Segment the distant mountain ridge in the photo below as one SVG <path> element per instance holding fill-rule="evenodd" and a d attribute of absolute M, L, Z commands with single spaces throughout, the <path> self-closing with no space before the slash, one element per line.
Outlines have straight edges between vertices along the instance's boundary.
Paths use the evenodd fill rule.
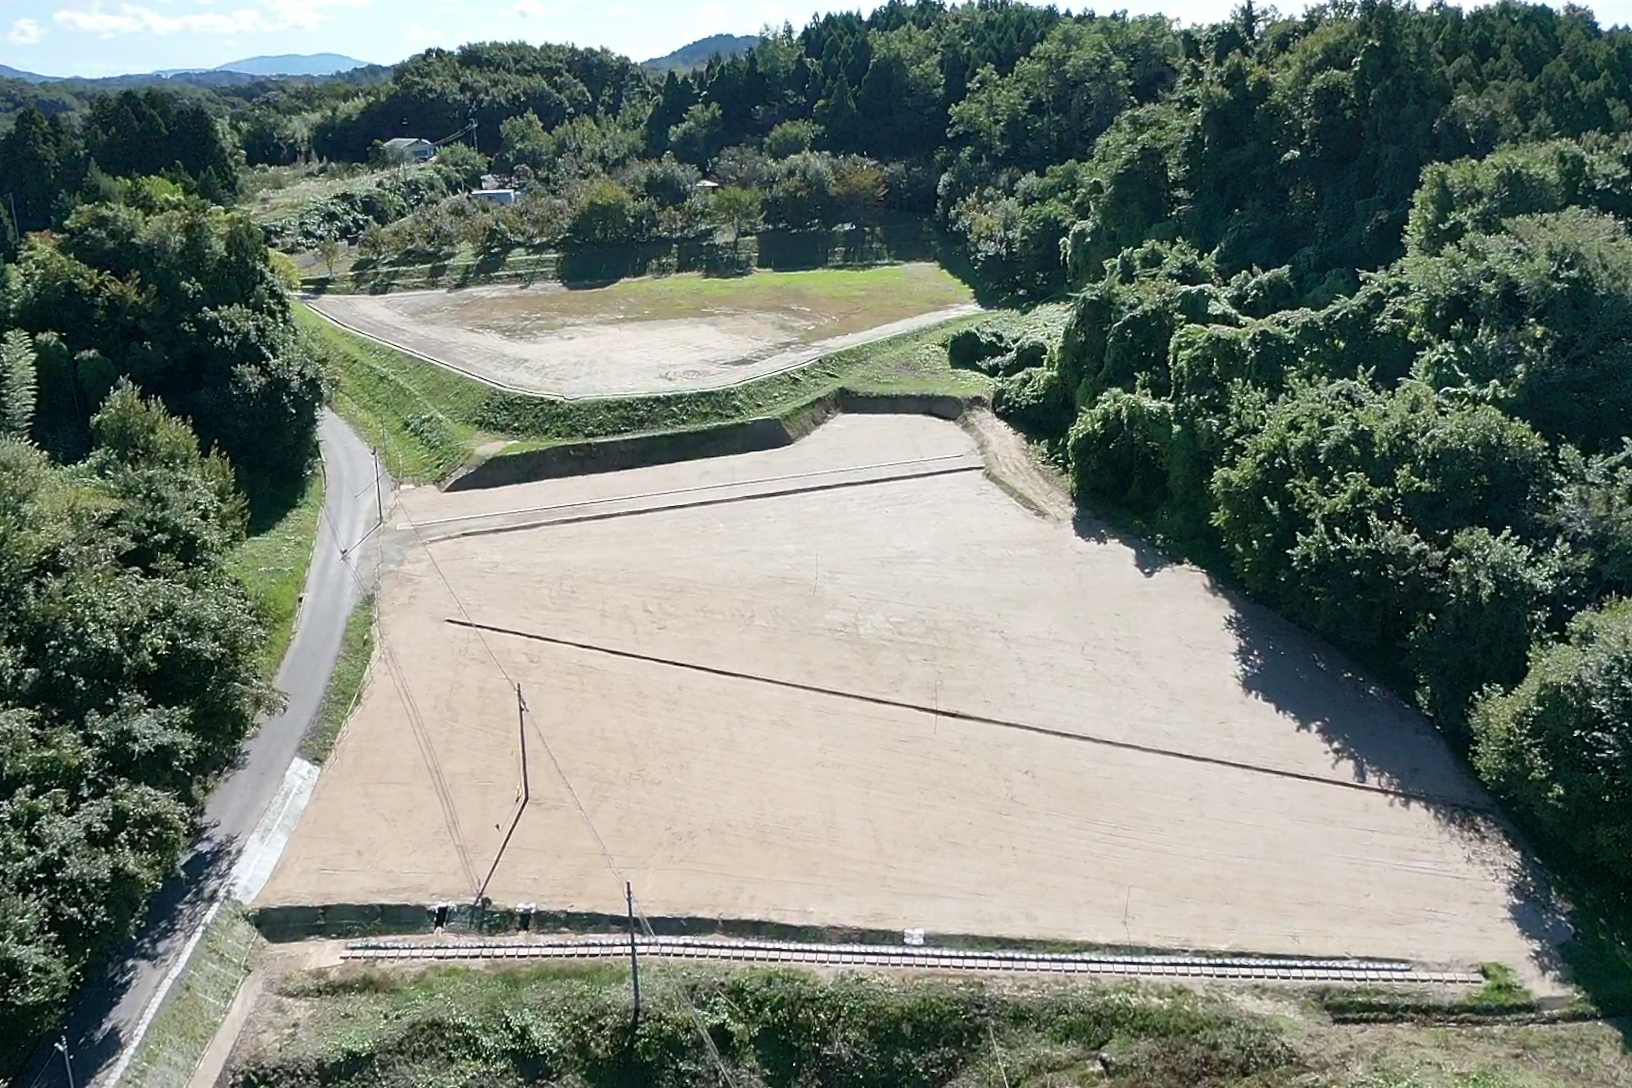
<path fill-rule="evenodd" d="M 107 77 L 63 77 L 45 76 L 0 64 L 0 78 L 17 79 L 34 84 L 68 82 L 93 83 L 121 83 L 184 77 L 186 81 L 207 84 L 214 82 L 234 83 L 247 82 L 249 78 L 322 77 L 372 66 L 367 62 L 339 54 L 322 53 L 310 55 L 292 54 L 250 57 L 209 68 L 174 69 Z"/>
<path fill-rule="evenodd" d="M 319 53 L 310 55 L 292 54 L 252 57 L 215 66 L 211 71 L 228 71 L 261 76 L 324 76 L 369 66 L 368 62 L 335 53 Z"/>
<path fill-rule="evenodd" d="M 683 46 L 668 55 L 643 61 L 641 67 L 651 72 L 686 71 L 703 66 L 716 55 L 728 58 L 740 55 L 757 45 L 762 39 L 757 35 L 714 34 Z"/>
<path fill-rule="evenodd" d="M 17 69 L 4 65 L 0 65 L 0 78 L 16 79 L 32 83 L 46 82 L 48 78 L 29 72 Z"/>

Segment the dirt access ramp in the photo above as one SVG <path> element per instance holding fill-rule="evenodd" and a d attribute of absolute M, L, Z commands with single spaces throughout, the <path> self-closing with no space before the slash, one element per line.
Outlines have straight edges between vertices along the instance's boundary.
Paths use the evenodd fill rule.
<path fill-rule="evenodd" d="M 797 368 L 828 354 L 979 312 L 967 289 L 934 264 L 910 264 L 868 269 L 756 274 L 724 281 L 691 274 L 625 281 L 606 288 L 572 289 L 556 284 L 508 285 L 376 295 L 329 295 L 306 300 L 316 311 L 345 328 L 431 362 L 503 388 L 570 399 L 663 394 L 719 388 Z"/>
<path fill-rule="evenodd" d="M 1504 961 L 1541 993 L 1557 991 L 1551 943 L 1565 936 L 1479 792 L 1422 717 L 1349 670 L 1341 657 L 1273 616 L 1223 595 L 1206 576 L 1090 524 L 1037 515 L 987 479 L 975 437 L 950 422 L 902 416 L 840 416 L 798 444 L 760 453 L 480 491 L 406 493 L 393 543 L 402 560 L 380 589 L 382 661 L 261 904 L 470 901 L 620 913 L 627 878 L 649 914 L 1309 955 L 1354 955 L 1453 965 Z"/>

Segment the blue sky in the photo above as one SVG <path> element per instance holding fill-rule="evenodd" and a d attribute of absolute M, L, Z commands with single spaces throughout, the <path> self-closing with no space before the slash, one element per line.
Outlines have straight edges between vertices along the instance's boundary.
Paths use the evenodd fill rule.
<path fill-rule="evenodd" d="M 802 25 L 814 11 L 872 8 L 873 3 L 825 3 L 813 0 L 472 0 L 0 0 L 0 64 L 51 75 L 104 75 L 169 68 L 206 67 L 260 54 L 335 52 L 386 64 L 431 46 L 451 46 L 474 40 L 568 41 L 587 46 L 604 46 L 639 59 L 664 53 L 712 32 L 751 33 L 766 23 Z M 1215 20 L 1225 14 L 1238 0 L 1133 0 L 1114 6 L 1136 12 L 1161 11 L 1186 22 Z M 1614 0 L 1592 6 L 1604 24 L 1632 22 L 1632 0 Z M 1283 0 L 1283 10 L 1304 5 Z"/>

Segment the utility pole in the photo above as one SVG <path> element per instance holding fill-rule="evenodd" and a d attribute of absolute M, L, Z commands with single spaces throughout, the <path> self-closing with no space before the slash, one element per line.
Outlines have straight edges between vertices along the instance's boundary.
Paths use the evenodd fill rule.
<path fill-rule="evenodd" d="M 68 1088 L 75 1088 L 75 1082 L 65 1032 L 54 1045 L 62 1056 L 68 1083 Z"/>
<path fill-rule="evenodd" d="M 521 764 L 522 788 L 521 804 L 525 806 L 530 800 L 530 789 L 525 731 L 525 716 L 528 711 L 528 707 L 523 695 L 522 688 L 519 682 L 515 685 L 516 690 L 518 717 L 518 733 Z"/>
<path fill-rule="evenodd" d="M 631 883 L 626 881 L 626 900 L 628 907 L 628 918 L 630 949 L 631 979 L 634 1008 L 634 1024 L 638 1027 L 641 1010 L 637 947 Z"/>
<path fill-rule="evenodd" d="M 372 449 L 376 490 L 377 509 L 378 521 L 383 527 L 383 493 L 379 457 L 377 447 Z"/>

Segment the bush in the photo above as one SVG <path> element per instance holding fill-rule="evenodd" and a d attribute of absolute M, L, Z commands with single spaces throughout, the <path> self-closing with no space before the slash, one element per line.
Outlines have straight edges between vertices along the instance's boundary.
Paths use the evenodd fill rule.
<path fill-rule="evenodd" d="M 1062 435 L 1071 425 L 1075 407 L 1056 370 L 1040 367 L 1030 367 L 998 383 L 993 398 L 993 410 L 1003 419 L 1030 436 L 1044 438 Z"/>
<path fill-rule="evenodd" d="M 765 154 L 774 159 L 784 159 L 794 154 L 811 150 L 820 130 L 814 122 L 806 120 L 795 120 L 781 123 L 775 126 L 766 137 L 764 145 Z"/>
<path fill-rule="evenodd" d="M 1169 496 L 1168 461 L 1173 429 L 1173 406 L 1166 401 L 1113 389 L 1080 415 L 1070 432 L 1068 445 L 1073 493 L 1079 500 L 1099 499 L 1138 513 L 1151 513 L 1163 504 Z"/>
<path fill-rule="evenodd" d="M 1422 355 L 1417 369 L 1437 388 L 1455 388 L 1499 404 L 1551 436 L 1593 451 L 1618 448 L 1632 417 L 1632 239 L 1619 219 L 1575 207 L 1560 213 L 1509 220 L 1500 233 L 1465 237 L 1436 257 L 1413 257 L 1404 262 L 1402 274 L 1410 288 L 1408 305 L 1433 347 Z"/>
<path fill-rule="evenodd" d="M 571 199 L 572 215 L 569 230 L 570 239 L 576 244 L 595 246 L 620 245 L 639 240 L 644 234 L 644 225 L 641 221 L 640 210 L 628 192 L 614 182 L 603 178 L 586 184 Z"/>
<path fill-rule="evenodd" d="M 1511 692 L 1486 696 L 1471 713 L 1475 764 L 1482 778 L 1552 839 L 1602 875 L 1602 885 L 1632 902 L 1632 601 L 1620 601 L 1575 617 L 1565 641 L 1535 650 L 1526 676 Z"/>
<path fill-rule="evenodd" d="M 949 361 L 953 367 L 968 369 L 979 369 L 986 360 L 1001 356 L 1013 349 L 1013 340 L 1005 330 L 986 325 L 981 325 L 962 330 L 949 339 L 947 347 Z"/>
<path fill-rule="evenodd" d="M 1039 988 L 859 974 L 826 979 L 799 972 L 749 970 L 664 976 L 661 968 L 635 1027 L 622 979 L 615 972 L 555 968 L 481 973 L 428 973 L 391 988 L 360 987 L 344 978 L 297 982 L 284 996 L 309 1005 L 308 1023 L 341 1014 L 354 1026 L 343 1035 L 262 1048 L 234 1070 L 234 1088 L 287 1088 L 308 1084 L 531 1084 L 688 1086 L 717 1083 L 721 1064 L 730 1083 L 778 1088 L 842 1085 L 852 1088 L 919 1088 L 996 1082 L 991 1063 L 995 1050 L 1010 1072 L 1089 1065 L 1101 1047 L 1125 1056 L 1131 1082 L 1153 1088 L 1229 1083 L 1243 1076 L 1275 1077 L 1296 1070 L 1299 1058 L 1277 1026 L 1197 995 L 1122 987 Z M 712 1036 L 705 1049 L 698 1026 Z"/>
<path fill-rule="evenodd" d="M 387 226 L 419 209 L 433 205 L 446 198 L 449 192 L 446 176 L 431 170 L 417 170 L 404 175 L 385 178 L 369 185 L 305 203 L 292 215 L 268 222 L 262 228 L 269 245 L 292 252 L 310 251 L 325 239 L 350 237 L 366 233 L 370 226 Z"/>

